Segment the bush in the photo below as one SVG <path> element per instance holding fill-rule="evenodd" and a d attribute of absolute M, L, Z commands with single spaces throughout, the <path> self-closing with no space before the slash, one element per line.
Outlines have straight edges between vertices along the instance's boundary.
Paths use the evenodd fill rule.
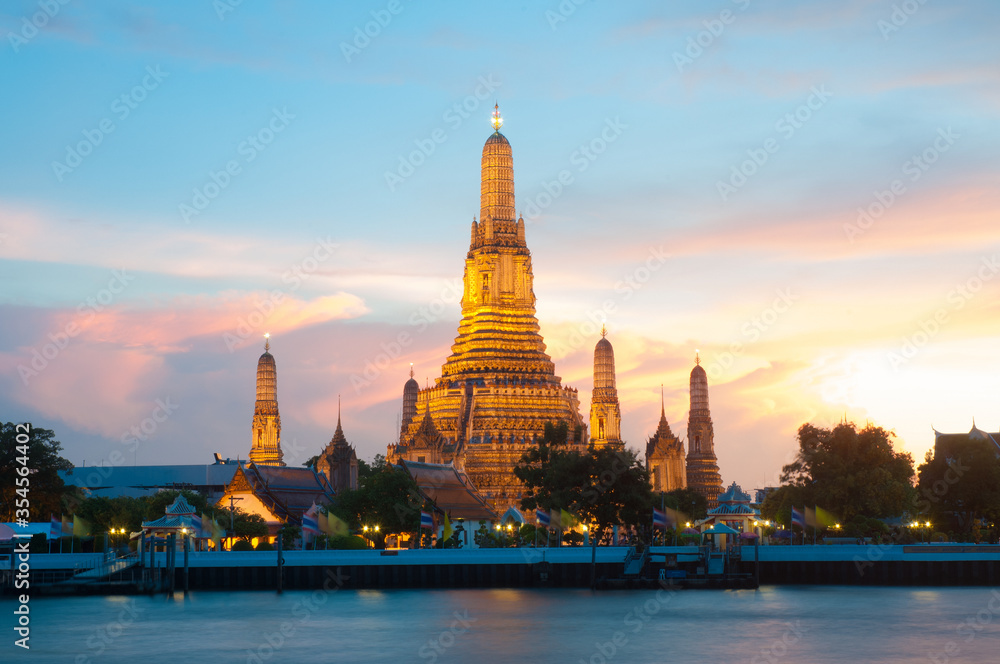
<path fill-rule="evenodd" d="M 234 551 L 254 551 L 253 547 L 250 541 L 242 539 L 237 539 L 233 544 L 231 550 Z"/>
<path fill-rule="evenodd" d="M 262 539 L 258 544 L 254 550 L 259 551 L 273 551 L 275 550 L 274 546 L 267 541 Z"/>
<path fill-rule="evenodd" d="M 369 548 L 366 540 L 356 535 L 350 536 L 334 536 L 329 539 L 329 549 L 352 550 L 360 550 Z"/>

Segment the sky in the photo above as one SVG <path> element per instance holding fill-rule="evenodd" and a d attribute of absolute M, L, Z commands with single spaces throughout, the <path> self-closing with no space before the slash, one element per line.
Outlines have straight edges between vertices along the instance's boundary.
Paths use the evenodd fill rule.
<path fill-rule="evenodd" d="M 462 272 L 472 218 L 479 213 L 479 158 L 498 102 L 513 151 L 517 208 L 525 215 L 541 329 L 562 381 L 579 389 L 583 417 L 589 412 L 594 347 L 604 322 L 615 350 L 623 437 L 637 451 L 657 428 L 661 397 L 672 430 L 686 440 L 689 377 L 697 350 L 709 376 L 715 446 L 724 483 L 749 489 L 774 485 L 797 449 L 796 430 L 806 422 L 829 428 L 844 419 L 883 426 L 920 463 L 938 431 L 1000 430 L 1000 277 L 1000 40 L 1000 5 L 990 1 L 947 3 L 888 0 L 789 3 L 758 1 L 464 3 L 387 1 L 259 3 L 203 0 L 174 4 L 5 2 L 0 10 L 0 126 L 0 418 L 52 429 L 75 465 L 211 463 L 213 453 L 245 459 L 249 451 L 256 361 L 271 333 L 286 462 L 299 466 L 331 440 L 342 400 L 343 429 L 361 458 L 370 459 L 397 438 L 403 384 L 412 362 L 421 385 L 438 376 L 457 331 Z"/>

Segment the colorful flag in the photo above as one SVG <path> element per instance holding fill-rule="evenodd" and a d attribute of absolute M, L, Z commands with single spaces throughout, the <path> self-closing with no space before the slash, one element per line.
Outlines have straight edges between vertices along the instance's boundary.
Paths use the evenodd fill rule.
<path fill-rule="evenodd" d="M 560 529 L 573 529 L 578 523 L 578 519 L 571 513 L 566 510 L 562 509 L 560 511 Z"/>
<path fill-rule="evenodd" d="M 62 523 L 52 513 L 51 517 L 49 539 L 55 539 L 61 537 L 62 533 Z"/>
<path fill-rule="evenodd" d="M 831 513 L 817 506 L 815 509 L 816 520 L 820 526 L 828 528 L 838 523 L 838 519 Z"/>
<path fill-rule="evenodd" d="M 538 526 L 542 526 L 549 527 L 551 519 L 548 512 L 539 508 L 540 509 L 536 509 L 536 522 Z"/>
<path fill-rule="evenodd" d="M 815 528 L 817 527 L 817 519 L 815 509 L 813 508 L 804 507 L 804 513 L 805 521 L 808 526 Z"/>
<path fill-rule="evenodd" d="M 319 525 L 317 519 L 317 507 L 315 503 L 313 503 L 309 510 L 303 514 L 302 523 L 302 530 L 304 534 L 306 533 L 316 535 L 320 533 Z"/>
<path fill-rule="evenodd" d="M 433 521 L 432 514 L 421 510 L 420 515 L 420 527 L 423 528 L 433 529 L 434 526 Z"/>
<path fill-rule="evenodd" d="M 331 512 L 327 513 L 328 534 L 336 536 L 345 536 L 349 534 L 349 529 L 348 524 L 339 518 Z"/>
<path fill-rule="evenodd" d="M 62 522 L 62 536 L 73 537 L 73 519 L 67 519 L 63 514 L 61 518 Z"/>
<path fill-rule="evenodd" d="M 805 516 L 804 511 L 792 506 L 791 509 L 791 518 L 792 526 L 798 525 L 804 530 L 806 526 Z"/>
<path fill-rule="evenodd" d="M 667 526 L 666 513 L 659 509 L 653 507 L 653 527 L 666 530 Z"/>
<path fill-rule="evenodd" d="M 445 513 L 444 518 L 443 528 L 442 539 L 446 541 L 451 537 L 454 531 L 450 523 L 447 513 Z"/>
<path fill-rule="evenodd" d="M 91 526 L 89 522 L 82 518 L 74 514 L 73 518 L 72 533 L 77 537 L 87 537 L 91 535 Z"/>
<path fill-rule="evenodd" d="M 666 515 L 667 523 L 667 528 L 675 528 L 677 524 L 684 523 L 690 520 L 687 515 L 671 508 L 663 508 Z"/>

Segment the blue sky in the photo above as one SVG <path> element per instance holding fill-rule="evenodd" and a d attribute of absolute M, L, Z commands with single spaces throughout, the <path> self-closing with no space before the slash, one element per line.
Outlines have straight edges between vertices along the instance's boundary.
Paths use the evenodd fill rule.
<path fill-rule="evenodd" d="M 540 322 L 560 375 L 580 390 L 585 416 L 591 384 L 592 319 L 605 317 L 617 355 L 625 437 L 637 449 L 655 429 L 662 382 L 671 426 L 685 435 L 688 376 L 697 347 L 708 370 L 722 476 L 751 488 L 775 482 L 802 422 L 830 425 L 845 416 L 894 429 L 919 462 L 938 430 L 998 429 L 996 362 L 998 202 L 1000 6 L 993 3 L 741 2 L 469 4 L 245 2 L 220 13 L 220 3 L 64 5 L 49 19 L 35 2 L 8 2 L 0 12 L 3 148 L 0 152 L 0 405 L 5 417 L 55 429 L 74 463 L 104 460 L 168 396 L 179 408 L 149 434 L 135 455 L 139 463 L 194 463 L 248 452 L 254 369 L 264 331 L 272 332 L 285 440 L 301 462 L 330 440 L 342 394 L 345 432 L 365 458 L 394 440 L 402 386 L 411 361 L 421 378 L 438 376 L 458 325 L 455 290 L 478 201 L 479 156 L 494 101 L 499 102 L 514 153 L 517 202 L 529 223 Z M 35 376 L 20 370 L 73 324 L 76 331 Z M 385 368 L 359 389 L 357 379 L 386 352 Z M 214 194 L 198 214 L 183 214 L 200 194 Z M 68 151 L 89 152 L 67 172 Z M 644 274 L 648 257 L 669 256 Z M 560 173 L 571 181 L 552 197 Z M 393 351 L 401 332 L 413 341 Z"/>

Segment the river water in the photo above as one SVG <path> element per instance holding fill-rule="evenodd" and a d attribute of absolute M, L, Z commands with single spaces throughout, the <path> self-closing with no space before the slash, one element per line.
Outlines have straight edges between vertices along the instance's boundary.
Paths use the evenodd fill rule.
<path fill-rule="evenodd" d="M 0 662 L 124 662 L 148 664 L 163 662 L 472 662 L 480 664 L 535 662 L 600 663 L 721 662 L 775 663 L 880 662 L 1000 662 L 1000 591 L 987 588 L 945 588 L 767 587 L 754 591 L 629 591 L 545 590 L 347 591 L 330 584 L 330 590 L 274 592 L 194 592 L 188 596 L 32 598 L 30 654 L 14 646 L 9 627 L 0 650 Z M 10 603 L 3 602 L 4 624 L 10 626 Z"/>

